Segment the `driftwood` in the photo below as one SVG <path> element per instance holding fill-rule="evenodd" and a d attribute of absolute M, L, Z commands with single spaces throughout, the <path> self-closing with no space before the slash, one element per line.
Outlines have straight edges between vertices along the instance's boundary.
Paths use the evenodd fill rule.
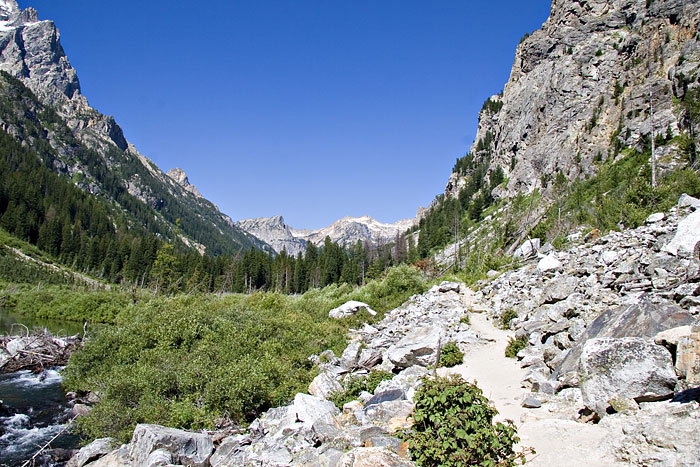
<path fill-rule="evenodd" d="M 21 370 L 29 370 L 35 372 L 43 371 L 46 367 L 62 366 L 66 365 L 71 354 L 76 348 L 82 346 L 82 339 L 78 336 L 63 338 L 57 338 L 45 330 L 37 334 L 30 335 L 27 329 L 27 336 L 0 336 L 0 375 Z"/>

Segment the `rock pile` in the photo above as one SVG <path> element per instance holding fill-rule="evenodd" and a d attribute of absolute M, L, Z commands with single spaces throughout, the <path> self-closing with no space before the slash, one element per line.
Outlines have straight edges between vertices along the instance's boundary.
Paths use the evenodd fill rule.
<path fill-rule="evenodd" d="M 519 336 L 526 336 L 529 345 L 518 353 L 521 366 L 529 371 L 523 384 L 539 394 L 539 400 L 555 399 L 563 393 L 579 392 L 582 402 L 582 415 L 605 420 L 600 424 L 615 433 L 610 444 L 622 460 L 643 464 L 683 465 L 688 456 L 700 463 L 698 430 L 663 432 L 655 418 L 666 417 L 673 419 L 683 413 L 683 423 L 697 422 L 700 398 L 694 390 L 700 382 L 700 265 L 696 246 L 700 240 L 698 200 L 684 195 L 670 212 L 651 215 L 644 226 L 603 236 L 574 236 L 584 240 L 566 251 L 538 253 L 533 249 L 529 260 L 519 269 L 506 272 L 491 282 L 484 282 L 477 295 L 484 306 L 491 309 L 495 320 L 516 314 L 508 325 Z M 694 395 L 682 407 L 676 403 L 651 403 L 670 399 L 683 392 Z M 651 432 L 664 433 L 658 444 L 650 436 Z M 682 446 L 695 443 L 695 448 Z"/>

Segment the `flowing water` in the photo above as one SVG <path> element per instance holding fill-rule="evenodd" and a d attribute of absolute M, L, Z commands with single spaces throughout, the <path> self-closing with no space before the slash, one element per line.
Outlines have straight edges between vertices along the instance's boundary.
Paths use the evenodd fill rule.
<path fill-rule="evenodd" d="M 62 379 L 58 368 L 51 368 L 39 374 L 34 374 L 29 371 L 21 371 L 0 376 L 0 454 L 0 466 L 19 467 L 44 445 L 62 430 L 71 417 L 70 412 L 61 383 Z M 0 334 L 24 335 L 26 330 L 15 323 L 20 323 L 30 329 L 39 327 L 48 329 L 53 335 L 64 336 L 82 333 L 82 323 L 53 320 L 32 319 L 21 315 L 14 314 L 11 309 L 0 308 Z M 76 448 L 80 439 L 67 431 L 51 443 L 51 448 Z M 47 455 L 35 462 L 37 466 L 53 465 Z"/>
<path fill-rule="evenodd" d="M 70 417 L 70 409 L 67 405 L 65 395 L 61 385 L 61 378 L 58 369 L 49 369 L 41 374 L 33 374 L 27 370 L 0 376 L 0 399 L 3 403 L 0 413 L 0 465 L 19 466 L 33 455 L 42 446 L 61 431 Z M 79 441 L 76 436 L 66 431 L 51 444 L 51 448 L 75 448 Z M 36 465 L 51 465 L 49 459 L 43 458 Z"/>

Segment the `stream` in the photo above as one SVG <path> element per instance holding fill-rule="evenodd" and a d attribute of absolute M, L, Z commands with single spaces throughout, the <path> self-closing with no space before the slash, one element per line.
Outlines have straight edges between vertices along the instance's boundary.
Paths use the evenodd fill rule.
<path fill-rule="evenodd" d="M 61 382 L 60 368 L 50 368 L 37 375 L 25 370 L 7 374 L 0 375 L 0 449 L 0 466 L 19 467 L 37 452 L 39 448 L 60 432 L 71 417 L 69 408 Z M 45 327 L 55 335 L 72 335 L 82 333 L 82 323 L 62 322 L 54 320 L 29 319 L 24 316 L 13 314 L 11 310 L 0 308 L 0 334 L 24 335 L 26 331 L 14 323 L 22 323 L 31 330 L 35 327 Z M 51 448 L 73 449 L 79 446 L 79 438 L 67 431 L 51 443 Z M 36 460 L 35 466 L 61 465 L 53 463 L 48 455 Z"/>

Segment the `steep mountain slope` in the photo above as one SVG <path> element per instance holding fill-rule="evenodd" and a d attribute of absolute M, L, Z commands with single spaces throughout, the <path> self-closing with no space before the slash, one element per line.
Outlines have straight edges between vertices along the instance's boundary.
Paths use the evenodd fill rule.
<path fill-rule="evenodd" d="M 700 21 L 700 2 L 683 0 L 553 0 L 550 16 L 541 29 L 524 38 L 517 48 L 511 76 L 502 93 L 489 98 L 480 114 L 478 132 L 470 153 L 474 163 L 485 162 L 488 167 L 486 175 L 501 169 L 506 181 L 493 192 L 495 198 L 549 188 L 558 172 L 570 181 L 596 172 L 596 163 L 617 156 L 621 148 L 629 147 L 641 150 L 649 146 L 651 135 L 677 136 L 690 130 L 691 121 L 678 104 L 698 83 L 700 56 L 698 25 Z M 445 195 L 455 197 L 467 184 L 475 164 L 458 164 L 446 187 Z M 674 148 L 668 147 L 658 152 L 657 158 L 674 152 Z M 653 105 L 653 119 L 650 113 L 650 92 Z"/>
<path fill-rule="evenodd" d="M 53 21 L 38 21 L 37 12 L 31 8 L 21 11 L 14 0 L 0 0 L 0 69 L 22 82 L 34 94 L 20 104 L 12 100 L 18 92 L 4 92 L 0 127 L 38 152 L 48 166 L 72 179 L 83 189 L 117 204 L 128 213 L 150 209 L 152 218 L 163 225 L 158 232 L 170 238 L 174 238 L 176 220 L 180 220 L 179 234 L 185 243 L 193 245 L 200 244 L 212 254 L 232 253 L 251 246 L 262 247 L 263 243 L 236 227 L 228 216 L 221 213 L 214 204 L 201 197 L 197 191 L 177 177 L 171 178 L 129 144 L 115 120 L 91 108 L 81 92 L 76 71 L 72 68 L 60 44 L 58 32 Z M 127 193 L 140 203 L 122 204 Z M 19 88 L 13 82 L 10 87 Z"/>
<path fill-rule="evenodd" d="M 397 236 L 413 226 L 415 219 L 404 219 L 392 224 L 382 223 L 369 216 L 353 217 L 345 217 L 324 228 L 312 230 L 294 229 L 285 224 L 284 220 L 281 216 L 263 218 L 249 219 L 236 222 L 237 226 L 267 243 L 279 253 L 284 247 L 288 254 L 295 255 L 299 252 L 303 252 L 308 241 L 317 246 L 323 245 L 326 237 L 341 246 L 348 247 L 354 245 L 357 241 L 368 242 L 374 245 L 383 245 L 395 241 Z"/>

